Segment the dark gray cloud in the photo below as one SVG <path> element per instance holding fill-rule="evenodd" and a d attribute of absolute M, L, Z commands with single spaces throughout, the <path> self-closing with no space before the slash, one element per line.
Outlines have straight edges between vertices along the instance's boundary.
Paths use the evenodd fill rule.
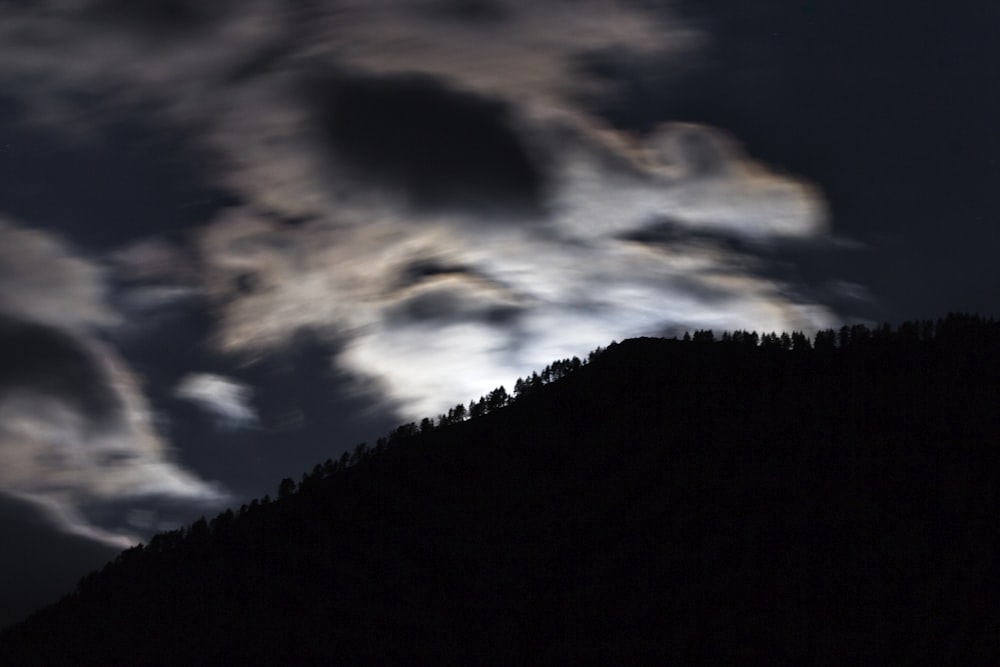
<path fill-rule="evenodd" d="M 232 67 L 225 77 L 228 83 L 239 84 L 260 76 L 278 73 L 285 64 L 286 59 L 295 55 L 296 45 L 280 35 L 271 42 L 265 43 L 254 49 Z"/>
<path fill-rule="evenodd" d="M 196 0 L 92 0 L 83 12 L 96 20 L 112 22 L 123 28 L 135 28 L 161 35 L 183 35 L 192 30 L 204 29 L 215 25 L 227 15 L 234 4 L 234 0 L 213 0 L 209 2 L 200 2 Z"/>
<path fill-rule="evenodd" d="M 517 133 L 509 104 L 471 92 L 456 89 L 431 76 L 414 74 L 373 76 L 341 73 L 320 84 L 318 124 L 335 157 L 347 166 L 361 183 L 394 188 L 418 210 L 442 211 L 465 210 L 486 215 L 540 215 L 546 198 L 547 177 L 540 159 Z"/>
<path fill-rule="evenodd" d="M 104 372 L 96 362 L 91 352 L 73 335 L 55 328 L 14 318 L 0 313 L 0 401 L 11 392 L 27 392 L 53 397 L 73 407 L 93 426 L 100 427 L 112 421 L 123 407 Z"/>
<path fill-rule="evenodd" d="M 654 246 L 675 247 L 683 247 L 698 244 L 715 247 L 721 251 L 737 254 L 750 254 L 755 255 L 768 254 L 771 247 L 785 243 L 806 242 L 800 239 L 792 241 L 785 239 L 777 240 L 773 238 L 757 238 L 735 234 L 730 230 L 718 229 L 707 226 L 703 228 L 693 227 L 683 221 L 666 218 L 654 218 L 622 233 L 617 237 L 622 240 Z M 829 239 L 822 239 L 819 244 L 828 245 Z"/>
<path fill-rule="evenodd" d="M 473 268 L 457 264 L 449 264 L 445 262 L 439 262 L 432 259 L 421 259 L 415 261 L 403 268 L 400 274 L 400 287 L 405 287 L 444 276 L 460 276 L 464 275 L 472 277 L 477 276 Z"/>
<path fill-rule="evenodd" d="M 390 325 L 394 322 L 400 325 L 424 324 L 430 326 L 436 326 L 466 322 L 477 322 L 500 328 L 506 328 L 516 325 L 518 319 L 525 311 L 515 303 L 492 302 L 479 298 L 475 294 L 457 287 L 445 285 L 427 288 L 425 284 L 423 289 L 402 298 L 398 304 L 386 310 L 386 323 Z"/>
<path fill-rule="evenodd" d="M 495 28 L 497 23 L 510 19 L 512 14 L 511 9 L 503 2 L 495 0 L 438 0 L 434 2 L 430 2 L 424 11 L 431 17 L 439 19 L 458 21 L 463 23 L 480 24 L 488 28 Z"/>

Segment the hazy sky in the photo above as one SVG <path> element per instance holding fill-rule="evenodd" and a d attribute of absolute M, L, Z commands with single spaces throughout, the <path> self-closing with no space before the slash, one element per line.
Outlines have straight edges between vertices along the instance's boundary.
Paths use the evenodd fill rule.
<path fill-rule="evenodd" d="M 269 491 L 276 483 L 399 423 L 437 414 L 559 359 L 631 336 L 669 334 L 691 328 L 782 330 L 942 315 L 950 309 L 997 314 L 1000 295 L 995 187 L 1000 176 L 995 31 L 1000 13 L 991 3 L 845 2 L 526 0 L 37 0 L 0 3 L 0 514 L 19 546 L 0 562 L 1 623 L 50 598 L 120 547 Z"/>

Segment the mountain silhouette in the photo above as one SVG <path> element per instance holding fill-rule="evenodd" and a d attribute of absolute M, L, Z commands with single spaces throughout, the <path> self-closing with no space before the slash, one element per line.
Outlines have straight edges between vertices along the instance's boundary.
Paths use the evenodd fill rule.
<path fill-rule="evenodd" d="M 501 388 L 440 418 L 401 426 L 387 437 L 276 486 L 277 494 L 152 539 L 82 580 L 76 591 L 0 634 L 0 664 L 185 665 L 675 663 L 988 663 L 1000 656 L 1000 323 L 954 313 L 940 320 L 871 329 L 858 325 L 815 335 L 696 332 L 684 340 L 632 339 L 593 353 L 587 362 L 564 360 L 517 384 L 513 397 Z"/>

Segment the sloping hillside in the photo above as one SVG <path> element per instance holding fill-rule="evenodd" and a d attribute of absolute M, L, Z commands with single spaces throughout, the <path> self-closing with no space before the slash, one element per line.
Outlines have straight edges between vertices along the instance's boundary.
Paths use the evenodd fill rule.
<path fill-rule="evenodd" d="M 821 334 L 813 345 L 738 335 L 710 343 L 704 331 L 692 341 L 637 339 L 612 346 L 585 365 L 474 418 L 438 427 L 403 429 L 345 465 L 319 466 L 300 483 L 284 483 L 280 496 L 161 537 L 83 581 L 77 592 L 1 635 L 0 664 L 393 664 L 600 662 L 837 662 L 843 659 L 981 662 L 1000 656 L 1000 326 L 970 318 L 951 317 L 922 332 L 918 326 Z"/>

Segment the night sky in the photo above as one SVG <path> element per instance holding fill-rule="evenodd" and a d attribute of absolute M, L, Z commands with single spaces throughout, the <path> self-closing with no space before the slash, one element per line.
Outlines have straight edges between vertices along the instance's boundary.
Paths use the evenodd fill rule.
<path fill-rule="evenodd" d="M 846 3 L 841 1 L 297 0 L 0 0 L 0 525 L 7 537 L 0 561 L 0 625 L 68 591 L 79 577 L 132 543 L 275 490 L 277 482 L 407 421 L 434 416 L 550 363 L 625 338 L 695 329 L 801 330 L 942 316 L 950 310 L 1000 315 L 996 186 L 1000 172 L 999 4 L 979 1 Z"/>

